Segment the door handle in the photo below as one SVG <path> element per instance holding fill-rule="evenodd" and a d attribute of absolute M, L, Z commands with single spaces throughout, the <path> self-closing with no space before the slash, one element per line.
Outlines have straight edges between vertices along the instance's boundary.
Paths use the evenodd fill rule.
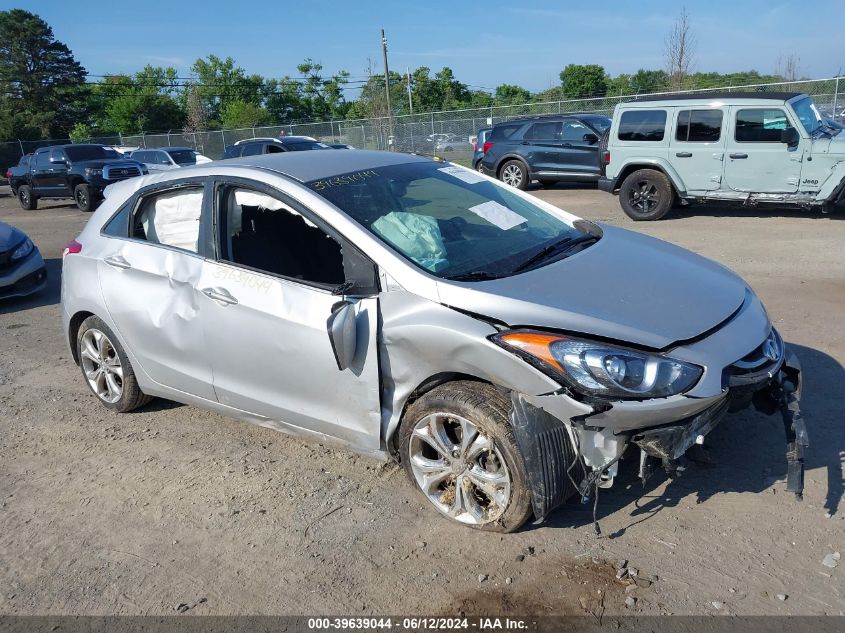
<path fill-rule="evenodd" d="M 230 305 L 237 305 L 239 301 L 226 290 L 222 288 L 204 288 L 201 292 L 210 298 L 223 304 Z"/>
<path fill-rule="evenodd" d="M 748 155 L 745 153 L 732 153 L 728 156 L 732 159 L 747 159 Z"/>
<path fill-rule="evenodd" d="M 676 152 L 676 157 L 683 158 L 687 158 L 692 157 L 692 153 L 690 152 Z"/>
<path fill-rule="evenodd" d="M 111 256 L 104 259 L 105 263 L 115 268 L 124 269 L 130 269 L 132 266 L 123 256 L 119 255 L 114 255 L 116 256 Z"/>
<path fill-rule="evenodd" d="M 522 141 L 521 145 L 529 145 L 532 144 L 528 141 Z"/>

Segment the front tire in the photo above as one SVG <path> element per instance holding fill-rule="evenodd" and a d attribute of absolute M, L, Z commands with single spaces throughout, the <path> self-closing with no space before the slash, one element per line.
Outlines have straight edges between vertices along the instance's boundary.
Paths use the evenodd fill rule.
<path fill-rule="evenodd" d="M 17 195 L 20 205 L 25 210 L 36 210 L 38 202 L 36 197 L 32 193 L 31 187 L 27 185 L 22 185 L 18 190 Z"/>
<path fill-rule="evenodd" d="M 76 342 L 80 368 L 88 386 L 104 406 L 122 413 L 128 412 L 147 404 L 152 398 L 141 391 L 133 370 L 125 353 L 111 330 L 102 320 L 95 316 L 89 316 L 82 324 L 78 332 Z"/>
<path fill-rule="evenodd" d="M 499 179 L 506 184 L 517 188 L 523 190 L 527 187 L 530 181 L 528 174 L 528 170 L 525 164 L 518 160 L 509 160 L 503 164 L 499 172 Z"/>
<path fill-rule="evenodd" d="M 78 184 L 74 189 L 74 198 L 79 209 L 84 212 L 88 212 L 92 211 L 94 207 L 94 203 L 91 197 L 90 189 L 88 185 L 83 183 L 84 184 Z"/>
<path fill-rule="evenodd" d="M 524 462 L 509 422 L 510 400 L 492 385 L 467 381 L 459 381 L 438 386 L 411 404 L 405 413 L 399 433 L 399 453 L 407 476 L 420 493 L 443 515 L 452 520 L 476 529 L 495 532 L 511 532 L 520 528 L 532 514 L 528 481 Z"/>
<path fill-rule="evenodd" d="M 642 169 L 633 172 L 625 178 L 621 186 L 619 195 L 620 203 L 625 213 L 635 221 L 652 221 L 661 219 L 668 213 L 674 200 L 674 192 L 671 184 L 666 175 L 659 171 L 651 169 Z"/>

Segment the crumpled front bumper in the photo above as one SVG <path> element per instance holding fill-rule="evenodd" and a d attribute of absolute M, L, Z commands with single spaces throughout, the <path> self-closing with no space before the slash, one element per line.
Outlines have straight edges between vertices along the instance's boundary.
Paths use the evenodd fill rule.
<path fill-rule="evenodd" d="M 600 429 L 590 426 L 591 415 L 580 421 L 573 419 L 571 429 L 549 408 L 538 406 L 519 394 L 513 394 L 511 422 L 518 443 L 525 458 L 535 516 L 540 520 L 577 490 L 584 499 L 616 463 L 624 451 L 625 439 L 638 446 L 642 456 L 660 460 L 668 470 L 695 444 L 715 428 L 728 412 L 742 409 L 752 402 L 757 410 L 767 414 L 781 413 L 787 444 L 787 488 L 800 499 L 803 493 L 804 453 L 809 444 L 807 430 L 800 412 L 801 370 L 798 358 L 786 347 L 782 361 L 757 374 L 731 378 L 724 395 L 706 408 L 680 420 L 648 427 L 642 427 L 617 436 L 610 433 L 611 441 L 619 439 L 615 458 L 597 465 L 589 463 L 587 436 L 607 441 Z M 567 436 L 581 449 L 577 458 L 568 447 Z M 580 460 L 593 469 L 587 473 L 575 460 Z M 643 458 L 640 475 L 645 477 Z"/>
<path fill-rule="evenodd" d="M 6 299 L 16 297 L 24 297 L 39 291 L 46 285 L 47 275 L 44 261 L 38 249 L 34 247 L 32 252 L 21 262 L 4 270 L 0 270 L 0 299 Z"/>
<path fill-rule="evenodd" d="M 731 377 L 726 397 L 704 411 L 688 419 L 677 423 L 644 430 L 632 436 L 631 441 L 642 449 L 645 454 L 663 460 L 664 464 L 678 460 L 690 448 L 715 428 L 727 412 L 742 409 L 750 402 L 761 412 L 768 414 L 781 413 L 787 444 L 787 489 L 800 498 L 803 493 L 804 451 L 809 445 L 807 430 L 800 412 L 801 366 L 796 356 L 787 348 L 782 362 L 767 373 L 754 376 L 737 376 Z"/>

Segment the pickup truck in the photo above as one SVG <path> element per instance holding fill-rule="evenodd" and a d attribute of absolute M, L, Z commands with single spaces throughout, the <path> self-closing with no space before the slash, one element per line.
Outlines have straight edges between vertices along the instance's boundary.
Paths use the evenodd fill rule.
<path fill-rule="evenodd" d="M 39 148 L 30 156 L 23 157 L 19 165 L 9 170 L 10 185 L 22 208 L 26 210 L 37 209 L 38 199 L 73 199 L 81 211 L 92 211 L 103 197 L 103 190 L 112 183 L 148 173 L 147 169 L 136 161 L 124 159 L 116 150 L 105 146 L 89 144 L 70 144 Z"/>

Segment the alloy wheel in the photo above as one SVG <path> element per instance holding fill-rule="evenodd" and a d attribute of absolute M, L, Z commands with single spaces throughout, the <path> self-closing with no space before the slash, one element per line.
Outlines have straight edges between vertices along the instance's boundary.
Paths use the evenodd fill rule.
<path fill-rule="evenodd" d="M 83 370 L 91 388 L 99 398 L 108 403 L 114 403 L 120 400 L 123 392 L 123 368 L 117 351 L 107 335 L 100 330 L 92 328 L 84 332 L 81 339 L 80 354 Z"/>
<path fill-rule="evenodd" d="M 442 513 L 462 523 L 481 525 L 495 521 L 505 512 L 511 497 L 512 479 L 502 454 L 493 441 L 466 418 L 449 413 L 435 413 L 426 416 L 417 422 L 410 437 L 409 455 L 410 465 L 417 483 L 430 502 Z"/>
<path fill-rule="evenodd" d="M 632 206 L 643 213 L 647 213 L 654 209 L 660 202 L 660 195 L 656 184 L 649 180 L 637 181 L 634 187 L 631 188 L 629 198 Z"/>
<path fill-rule="evenodd" d="M 76 191 L 76 202 L 80 208 L 87 206 L 87 196 L 81 189 Z"/>
<path fill-rule="evenodd" d="M 19 194 L 21 203 L 22 203 L 22 206 L 28 206 L 30 202 L 30 196 L 26 190 L 22 190 Z"/>
<path fill-rule="evenodd" d="M 523 172 L 519 166 L 512 164 L 506 166 L 502 171 L 501 176 L 501 180 L 507 184 L 514 187 L 518 187 L 522 180 L 523 176 Z"/>

